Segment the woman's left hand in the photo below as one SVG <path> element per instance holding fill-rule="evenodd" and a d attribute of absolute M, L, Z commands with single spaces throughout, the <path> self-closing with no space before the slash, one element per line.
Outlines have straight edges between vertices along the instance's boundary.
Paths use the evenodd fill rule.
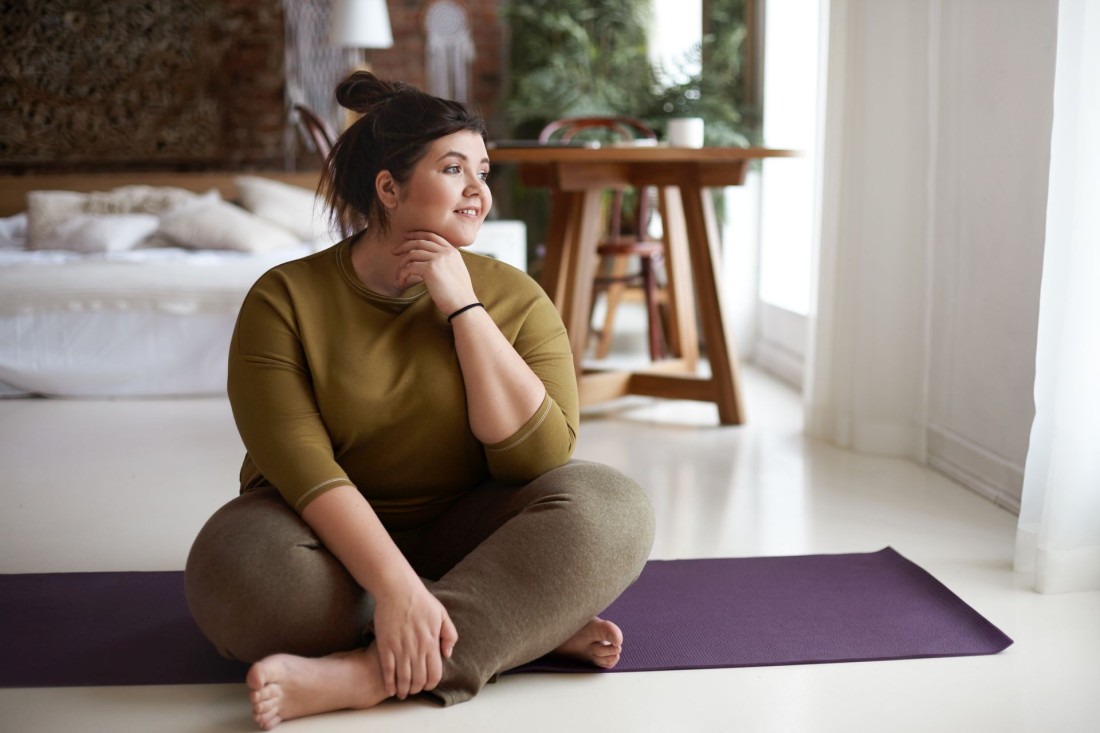
<path fill-rule="evenodd" d="M 406 234 L 406 240 L 392 252 L 401 259 L 397 271 L 397 284 L 403 289 L 419 282 L 425 283 L 432 299 L 438 309 L 446 315 L 477 300 L 468 271 L 459 249 L 438 235 L 428 231 L 411 231 Z"/>

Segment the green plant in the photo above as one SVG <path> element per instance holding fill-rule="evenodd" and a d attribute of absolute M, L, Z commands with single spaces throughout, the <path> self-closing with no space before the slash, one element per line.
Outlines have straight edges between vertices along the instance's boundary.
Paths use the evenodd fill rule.
<path fill-rule="evenodd" d="M 704 118 L 707 145 L 749 145 L 759 140 L 759 134 L 745 121 L 755 119 L 745 101 L 747 95 L 741 55 L 746 37 L 745 0 L 707 0 L 703 42 L 693 51 L 701 61 L 702 71 L 677 84 L 662 87 L 650 62 L 647 40 L 652 0 L 506 0 L 501 13 L 510 28 L 509 84 L 503 102 L 508 121 L 505 137 L 534 140 L 549 121 L 572 116 L 615 115 L 638 117 L 663 134 L 667 120 L 677 116 L 700 116 Z M 515 171 L 507 167 L 493 178 L 498 211 L 526 221 L 529 235 L 529 259 L 537 269 L 540 257 L 538 240 L 548 223 L 548 202 L 545 190 L 520 187 Z"/>
<path fill-rule="evenodd" d="M 514 137 L 534 138 L 549 121 L 565 117 L 589 115 L 634 115 L 647 104 L 656 78 L 648 62 L 647 29 L 649 22 L 649 0 L 511 0 L 504 9 L 504 15 L 511 28 L 510 84 L 506 105 Z"/>
<path fill-rule="evenodd" d="M 759 135 L 752 121 L 758 116 L 748 103 L 743 54 L 748 31 L 745 20 L 745 0 L 707 0 L 703 41 L 691 50 L 681 65 L 702 70 L 685 76 L 679 68 L 670 75 L 682 81 L 662 87 L 649 59 L 647 39 L 652 0 L 509 0 L 502 12 L 511 29 L 510 82 L 505 104 L 512 137 L 534 138 L 549 121 L 565 117 L 589 115 L 627 115 L 642 118 L 663 133 L 668 118 L 697 115 L 706 121 L 707 145 L 747 145 L 758 141 Z"/>

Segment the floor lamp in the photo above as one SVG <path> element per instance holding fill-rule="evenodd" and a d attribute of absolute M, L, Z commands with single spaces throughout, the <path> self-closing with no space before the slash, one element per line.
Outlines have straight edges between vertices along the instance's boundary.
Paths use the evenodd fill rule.
<path fill-rule="evenodd" d="M 371 70 L 367 49 L 389 48 L 394 45 L 386 0 L 336 0 L 333 7 L 331 33 L 331 40 L 334 45 L 351 50 L 357 55 L 353 70 Z M 344 129 L 358 118 L 355 113 L 347 111 Z"/>

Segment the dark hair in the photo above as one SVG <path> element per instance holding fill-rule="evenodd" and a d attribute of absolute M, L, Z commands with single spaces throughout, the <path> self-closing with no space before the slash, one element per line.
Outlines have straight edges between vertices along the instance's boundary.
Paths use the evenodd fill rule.
<path fill-rule="evenodd" d="M 321 175 L 320 190 L 326 201 L 332 219 L 346 235 L 370 226 L 377 226 L 384 232 L 387 226 L 387 213 L 376 195 L 375 180 L 379 172 L 387 170 L 400 185 L 407 182 L 415 166 L 437 138 L 465 130 L 488 136 L 483 118 L 461 103 L 432 96 L 407 83 L 385 81 L 366 71 L 356 71 L 338 84 L 335 94 L 339 105 L 362 115 L 335 142 Z"/>

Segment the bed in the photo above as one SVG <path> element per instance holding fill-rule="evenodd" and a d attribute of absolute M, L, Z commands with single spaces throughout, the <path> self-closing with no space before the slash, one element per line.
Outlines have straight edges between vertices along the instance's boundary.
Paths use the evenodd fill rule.
<path fill-rule="evenodd" d="M 317 173 L 129 173 L 86 175 L 0 176 L 0 397 L 38 396 L 80 398 L 182 397 L 225 393 L 227 347 L 241 302 L 253 282 L 271 266 L 318 251 L 337 240 L 314 198 Z M 526 232 L 522 222 L 488 221 L 473 249 L 526 269 Z"/>

